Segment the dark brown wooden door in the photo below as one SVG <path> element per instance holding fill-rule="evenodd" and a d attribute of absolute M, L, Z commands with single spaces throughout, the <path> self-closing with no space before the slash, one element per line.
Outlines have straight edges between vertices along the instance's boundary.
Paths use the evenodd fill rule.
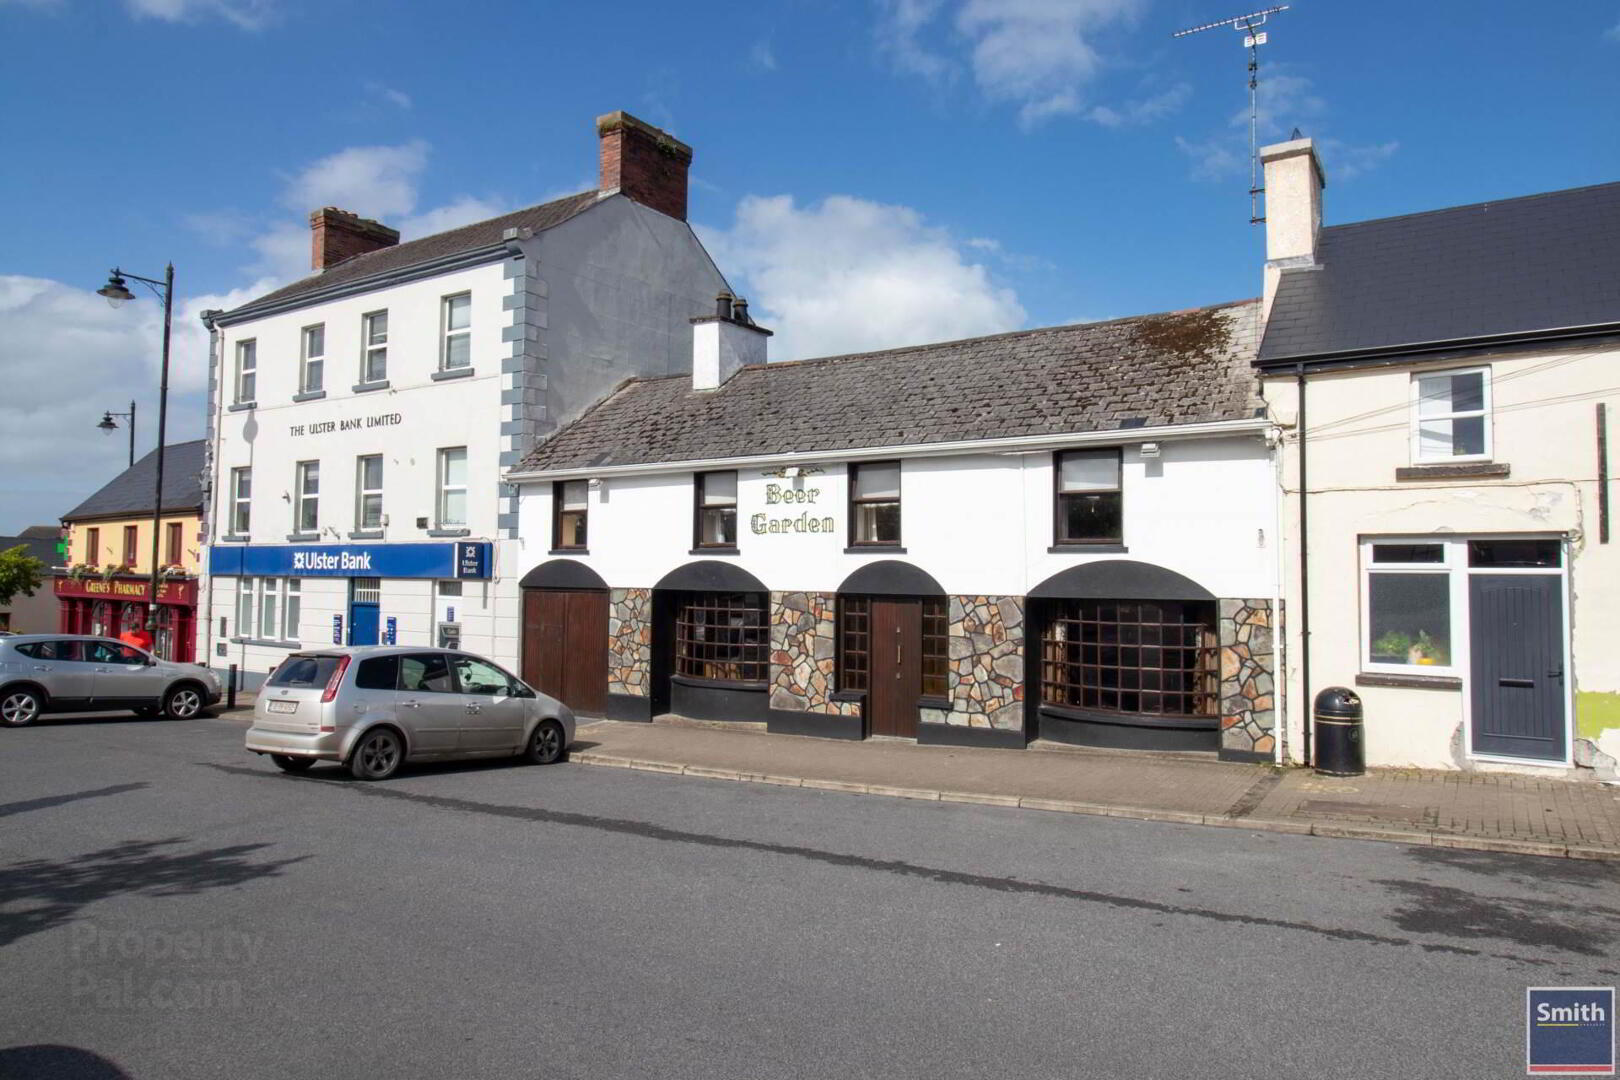
<path fill-rule="evenodd" d="M 921 695 L 921 604 L 915 600 L 894 600 L 874 598 L 871 603 L 870 682 L 867 703 L 870 734 L 915 737 L 919 718 L 918 701 Z"/>
<path fill-rule="evenodd" d="M 524 679 L 539 690 L 554 697 L 580 714 L 601 715 L 605 712 L 607 691 L 608 597 L 604 591 L 524 590 L 522 667 Z"/>

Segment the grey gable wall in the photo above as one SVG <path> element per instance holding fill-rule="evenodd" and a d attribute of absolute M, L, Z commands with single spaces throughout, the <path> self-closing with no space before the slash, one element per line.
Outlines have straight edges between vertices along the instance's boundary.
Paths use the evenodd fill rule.
<path fill-rule="evenodd" d="M 691 317 L 713 312 L 715 294 L 728 285 L 688 225 L 615 195 L 566 222 L 516 245 L 524 257 L 506 259 L 505 276 L 511 287 L 505 303 L 512 321 L 504 332 L 510 355 L 503 361 L 501 468 L 513 467 L 535 444 L 576 418 L 629 377 L 679 374 L 691 371 Z M 507 494 L 498 525 L 507 536 L 517 535 L 516 495 Z"/>

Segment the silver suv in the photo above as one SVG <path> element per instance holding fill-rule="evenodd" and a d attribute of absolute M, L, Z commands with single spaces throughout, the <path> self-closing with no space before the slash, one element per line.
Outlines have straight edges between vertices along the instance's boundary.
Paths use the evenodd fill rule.
<path fill-rule="evenodd" d="M 519 755 L 543 765 L 561 760 L 576 731 L 573 712 L 556 700 L 536 691 L 485 658 L 459 651 L 395 646 L 325 648 L 291 654 L 272 674 L 257 696 L 253 723 L 246 735 L 246 749 L 269 756 L 282 771 L 301 772 L 319 760 L 342 761 L 356 779 L 379 780 L 392 776 L 405 761 Z"/>
<path fill-rule="evenodd" d="M 163 713 L 174 719 L 191 719 L 218 702 L 223 694 L 219 678 L 205 667 L 162 660 L 132 645 L 107 638 L 75 635 L 17 635 L 0 639 L 0 726 L 21 727 L 48 713 L 130 710 L 145 717 Z"/>

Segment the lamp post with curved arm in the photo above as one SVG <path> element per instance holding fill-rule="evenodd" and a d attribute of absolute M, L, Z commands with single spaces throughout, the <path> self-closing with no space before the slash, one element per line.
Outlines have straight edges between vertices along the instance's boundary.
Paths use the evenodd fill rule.
<path fill-rule="evenodd" d="M 166 428 L 167 398 L 169 375 L 174 269 L 172 263 L 167 263 L 163 280 L 150 279 L 114 268 L 106 285 L 96 291 L 115 308 L 136 297 L 128 288 L 126 279 L 141 282 L 163 301 L 164 311 L 162 341 L 155 483 L 151 551 L 149 607 L 146 628 L 155 641 L 158 622 L 157 613 L 160 582 L 159 563 L 160 538 L 162 529 L 162 506 Z"/>

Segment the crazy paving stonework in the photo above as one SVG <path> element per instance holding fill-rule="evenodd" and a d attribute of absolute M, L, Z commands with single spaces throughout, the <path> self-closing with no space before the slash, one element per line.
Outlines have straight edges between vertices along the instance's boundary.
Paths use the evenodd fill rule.
<path fill-rule="evenodd" d="M 1020 730 L 1024 723 L 1024 609 L 1020 598 L 988 596 L 951 596 L 949 603 L 949 710 L 924 709 L 923 720 L 972 727 Z"/>
<path fill-rule="evenodd" d="M 1275 746 L 1275 689 L 1274 622 L 1271 602 L 1263 599 L 1221 599 L 1220 603 L 1219 634 L 1221 673 L 1221 746 L 1222 750 L 1271 755 Z"/>
<path fill-rule="evenodd" d="M 775 592 L 771 598 L 771 680 L 770 707 L 775 709 L 843 715 L 860 715 L 859 703 L 834 701 L 836 656 L 836 594 L 823 592 Z"/>
<path fill-rule="evenodd" d="M 652 635 L 650 622 L 651 590 L 643 588 L 611 589 L 609 619 L 609 693 L 642 696 L 648 695 Z"/>

